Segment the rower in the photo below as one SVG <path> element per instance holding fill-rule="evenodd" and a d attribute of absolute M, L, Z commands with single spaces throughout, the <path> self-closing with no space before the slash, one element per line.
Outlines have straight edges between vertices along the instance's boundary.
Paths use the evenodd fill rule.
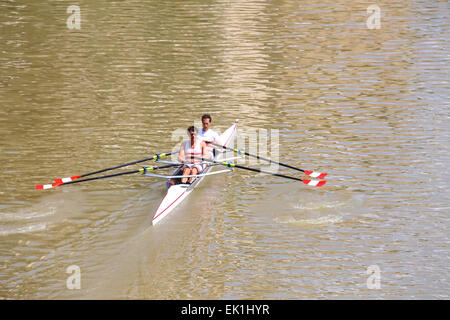
<path fill-rule="evenodd" d="M 197 134 L 198 130 L 193 126 L 191 126 L 187 129 L 190 139 L 182 143 L 179 153 L 179 161 L 183 162 L 182 173 L 184 175 L 196 175 L 200 173 L 205 169 L 206 165 L 200 160 L 194 158 L 201 158 L 210 159 L 210 155 L 207 149 L 206 143 L 200 139 L 197 138 Z M 184 178 L 181 178 L 181 182 L 184 184 L 188 182 L 188 177 Z M 196 177 L 189 177 L 189 183 L 192 183 Z"/>
<path fill-rule="evenodd" d="M 208 114 L 204 114 L 201 119 L 202 121 L 202 128 L 198 133 L 198 137 L 205 141 L 217 142 L 216 140 L 219 136 L 214 130 L 210 129 L 211 122 L 212 120 L 210 115 Z M 214 149 L 211 147 L 207 145 L 207 149 L 211 156 L 211 158 L 214 158 Z"/>

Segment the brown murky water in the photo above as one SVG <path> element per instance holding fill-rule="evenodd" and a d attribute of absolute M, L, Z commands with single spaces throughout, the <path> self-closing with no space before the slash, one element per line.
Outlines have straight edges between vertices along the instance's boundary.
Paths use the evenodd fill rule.
<path fill-rule="evenodd" d="M 381 11 L 380 29 L 367 28 L 369 1 L 133 1 L 78 1 L 81 15 L 80 29 L 70 30 L 67 25 L 69 1 L 1 1 L 0 13 L 0 298 L 19 299 L 141 298 L 148 299 L 234 299 L 449 298 L 449 140 L 449 3 L 445 1 L 377 1 Z M 172 132 L 185 128 L 207 111 L 213 116 L 213 128 L 220 132 L 239 118 L 241 135 L 260 128 L 279 133 L 279 159 L 292 165 L 329 172 L 328 184 L 318 189 L 291 181 L 239 171 L 222 176 L 207 177 L 200 187 L 159 225 L 153 228 L 150 220 L 164 193 L 164 181 L 135 174 L 42 191 L 34 190 L 34 184 L 50 183 L 51 179 L 84 173 L 172 150 L 176 142 Z M 68 266 L 79 266 L 82 288 L 70 290 L 66 284 Z M 379 268 L 380 289 L 368 288 L 369 268 Z M 279 172 L 299 176 L 285 168 Z"/>

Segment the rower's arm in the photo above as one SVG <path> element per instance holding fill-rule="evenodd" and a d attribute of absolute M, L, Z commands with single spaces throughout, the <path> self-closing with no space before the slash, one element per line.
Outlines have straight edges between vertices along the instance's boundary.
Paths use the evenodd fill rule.
<path fill-rule="evenodd" d="M 208 152 L 207 145 L 203 140 L 201 144 L 202 150 L 202 157 L 206 159 L 210 159 L 210 153 Z"/>
<path fill-rule="evenodd" d="M 181 144 L 183 145 L 181 145 L 179 153 L 178 158 L 179 161 L 184 163 L 185 161 L 185 156 L 184 143 Z"/>

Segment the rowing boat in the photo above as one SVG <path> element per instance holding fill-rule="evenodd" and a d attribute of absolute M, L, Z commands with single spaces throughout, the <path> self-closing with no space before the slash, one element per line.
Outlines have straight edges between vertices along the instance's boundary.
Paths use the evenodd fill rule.
<path fill-rule="evenodd" d="M 155 213 L 152 220 L 153 226 L 160 221 L 179 205 L 201 182 L 207 175 L 219 174 L 231 171 L 235 168 L 280 177 L 286 179 L 303 182 L 306 185 L 319 187 L 325 185 L 326 180 L 317 180 L 305 179 L 267 171 L 261 169 L 248 167 L 233 163 L 227 161 L 241 158 L 241 156 L 225 159 L 223 157 L 225 150 L 232 151 L 240 155 L 244 155 L 302 172 L 308 176 L 315 178 L 323 179 L 327 174 L 315 171 L 301 169 L 288 164 L 275 161 L 237 149 L 230 148 L 234 141 L 237 131 L 237 121 L 230 127 L 215 141 L 207 141 L 210 146 L 218 147 L 215 151 L 215 156 L 211 159 L 206 159 L 198 158 L 207 166 L 201 173 L 194 175 L 186 175 L 182 177 L 195 177 L 195 180 L 190 184 L 185 184 L 181 183 L 181 179 L 183 163 L 161 160 L 174 152 L 158 153 L 150 157 L 87 173 L 80 175 L 58 179 L 54 179 L 55 183 L 43 185 L 35 185 L 35 189 L 41 190 L 48 189 L 71 184 L 115 177 L 119 176 L 139 173 L 153 177 L 168 179 L 167 186 L 167 192 Z M 85 177 L 143 162 L 151 160 L 162 163 L 166 163 L 166 165 L 156 166 L 145 166 L 139 169 L 100 176 L 85 178 Z M 174 171 L 172 175 L 161 175 L 152 173 L 156 170 L 162 169 L 175 167 L 179 168 Z M 216 166 L 225 165 L 226 169 L 221 171 L 211 170 Z M 174 179 L 177 183 L 173 185 L 169 184 L 170 179 Z"/>
<path fill-rule="evenodd" d="M 153 226 L 158 223 L 179 205 L 183 202 L 183 201 L 200 183 L 207 175 L 215 174 L 219 172 L 209 172 L 214 166 L 210 163 L 199 175 L 193 175 L 197 178 L 190 184 L 185 184 L 181 183 L 170 186 L 168 180 L 167 187 L 167 192 L 157 209 L 153 217 L 152 222 Z M 218 137 L 217 142 L 225 146 L 229 146 L 233 144 L 234 138 L 237 132 L 237 121 Z M 170 178 L 174 177 L 178 177 L 182 174 L 181 167 L 175 170 Z M 215 161 L 219 160 L 223 157 L 223 153 L 218 152 L 214 158 Z M 220 171 L 221 173 L 228 170 Z M 157 175 L 149 175 L 153 177 Z"/>

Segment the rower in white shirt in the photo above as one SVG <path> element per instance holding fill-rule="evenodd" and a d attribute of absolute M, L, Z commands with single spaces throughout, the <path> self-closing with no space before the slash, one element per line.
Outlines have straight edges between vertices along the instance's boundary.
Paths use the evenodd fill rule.
<path fill-rule="evenodd" d="M 190 139 L 182 143 L 180 149 L 178 158 L 180 162 L 184 163 L 182 170 L 182 176 L 189 175 L 196 175 L 201 173 L 207 165 L 198 158 L 203 158 L 207 159 L 211 156 L 209 156 L 206 144 L 203 140 L 197 138 L 197 130 L 194 126 L 190 126 L 187 130 Z M 181 177 L 181 183 L 185 184 L 188 182 L 188 178 Z M 191 176 L 188 183 L 192 183 L 196 178 Z M 169 183 L 171 185 L 175 185 L 175 179 L 171 179 Z"/>
<path fill-rule="evenodd" d="M 204 114 L 201 119 L 202 121 L 202 129 L 198 131 L 198 138 L 204 141 L 209 141 L 216 142 L 216 139 L 220 136 L 214 130 L 210 129 L 211 122 L 212 120 L 210 115 L 208 114 Z M 210 146 L 208 146 L 207 151 L 211 154 L 211 158 L 214 158 L 214 149 Z"/>

